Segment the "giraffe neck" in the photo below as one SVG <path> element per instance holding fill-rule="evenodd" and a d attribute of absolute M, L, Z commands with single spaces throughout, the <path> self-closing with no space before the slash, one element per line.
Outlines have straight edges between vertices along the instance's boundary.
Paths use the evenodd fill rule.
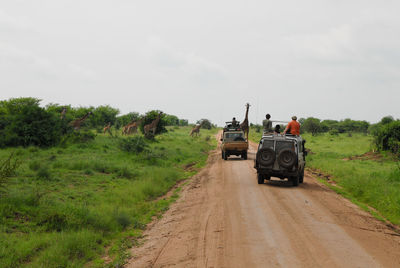
<path fill-rule="evenodd" d="M 156 126 L 158 123 L 160 119 L 161 114 L 159 114 L 155 120 L 154 122 L 154 126 Z"/>
<path fill-rule="evenodd" d="M 82 122 L 85 121 L 90 114 L 91 113 L 88 113 L 80 119 L 78 120 Z"/>
<path fill-rule="evenodd" d="M 246 109 L 245 120 L 248 120 L 248 115 L 249 107 L 248 105 Z"/>

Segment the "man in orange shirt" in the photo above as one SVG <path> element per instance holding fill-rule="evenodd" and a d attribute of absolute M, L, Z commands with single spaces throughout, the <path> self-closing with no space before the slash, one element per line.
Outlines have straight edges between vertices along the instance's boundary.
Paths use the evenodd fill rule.
<path fill-rule="evenodd" d="M 300 125 L 297 121 L 296 122 L 297 118 L 296 116 L 292 116 L 292 121 L 288 123 L 287 127 L 286 128 L 283 133 L 284 136 L 288 130 L 292 135 L 300 135 Z"/>

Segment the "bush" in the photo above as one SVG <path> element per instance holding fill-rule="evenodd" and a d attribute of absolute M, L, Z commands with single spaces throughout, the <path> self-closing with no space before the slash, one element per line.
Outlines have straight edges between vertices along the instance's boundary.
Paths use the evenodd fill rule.
<path fill-rule="evenodd" d="M 331 129 L 329 132 L 330 135 L 334 136 L 338 136 L 339 135 L 339 131 L 336 129 Z"/>
<path fill-rule="evenodd" d="M 34 145 L 44 147 L 52 146 L 58 143 L 63 132 L 63 127 L 66 123 L 60 120 L 52 113 L 47 111 L 43 108 L 39 107 L 40 100 L 33 98 L 18 98 L 0 102 L 0 147 L 11 146 L 25 146 Z"/>
<path fill-rule="evenodd" d="M 391 151 L 396 154 L 400 153 L 400 122 L 398 119 L 397 121 L 393 121 L 389 123 L 380 125 L 373 133 L 374 137 L 374 140 L 376 145 L 379 150 L 387 150 Z"/>
<path fill-rule="evenodd" d="M 52 179 L 52 175 L 50 169 L 46 166 L 42 166 L 44 167 L 40 167 L 37 172 L 37 178 L 41 180 L 45 180 L 48 181 Z"/>
<path fill-rule="evenodd" d="M 132 179 L 136 177 L 137 177 L 138 174 L 134 172 L 131 171 L 128 167 L 124 166 L 124 167 L 119 168 L 116 173 L 117 173 L 117 176 L 123 178 Z"/>
<path fill-rule="evenodd" d="M 114 125 L 117 119 L 116 117 L 119 112 L 121 112 L 117 109 L 111 107 L 107 105 L 105 106 L 100 106 L 93 109 L 93 114 L 88 119 L 88 125 L 92 127 L 93 128 L 99 128 L 101 133 L 103 129 L 109 122 L 113 125 Z"/>
<path fill-rule="evenodd" d="M 37 160 L 35 160 L 29 163 L 29 167 L 32 171 L 36 171 L 39 170 L 40 166 L 41 168 L 41 162 Z"/>
<path fill-rule="evenodd" d="M 116 213 L 115 218 L 118 224 L 124 229 L 130 225 L 131 224 L 131 220 L 128 214 L 124 212 L 118 212 L 120 213 Z"/>
<path fill-rule="evenodd" d="M 202 120 L 198 120 L 196 124 L 200 124 L 201 126 L 201 128 L 206 129 L 211 129 L 213 126 L 210 120 L 206 119 L 200 119 Z"/>
<path fill-rule="evenodd" d="M 166 114 L 164 117 L 165 122 L 166 126 L 178 126 L 179 124 L 179 118 L 177 116 L 171 115 Z"/>
<path fill-rule="evenodd" d="M 96 138 L 96 134 L 90 131 L 80 131 L 78 132 L 73 132 L 67 135 L 65 135 L 61 143 L 61 144 L 65 145 L 69 143 L 86 143 L 92 141 Z"/>
<path fill-rule="evenodd" d="M 145 116 L 144 115 L 144 119 L 141 124 L 140 127 L 141 132 L 144 134 L 144 126 L 153 122 L 158 116 L 161 111 L 156 110 L 152 110 L 152 111 L 147 112 Z M 159 134 L 167 132 L 167 129 L 164 127 L 168 124 L 167 123 L 165 119 L 166 114 L 161 114 L 160 119 L 160 120 L 158 123 L 155 134 Z M 152 135 L 147 138 L 153 138 Z"/>
<path fill-rule="evenodd" d="M 146 151 L 149 147 L 149 146 L 143 136 L 136 136 L 134 137 L 130 137 L 125 139 L 121 139 L 120 144 L 121 151 L 122 150 L 127 152 L 140 153 Z"/>
<path fill-rule="evenodd" d="M 5 185 L 7 182 L 9 177 L 15 175 L 16 170 L 19 166 L 20 165 L 20 161 L 18 159 L 14 158 L 14 154 L 12 152 L 9 157 L 3 162 L 0 165 L 0 190 L 5 187 Z"/>
<path fill-rule="evenodd" d="M 115 127 L 117 129 L 121 128 L 121 127 L 126 125 L 133 121 L 139 120 L 140 116 L 139 114 L 135 112 L 132 112 L 118 117 L 116 118 Z"/>

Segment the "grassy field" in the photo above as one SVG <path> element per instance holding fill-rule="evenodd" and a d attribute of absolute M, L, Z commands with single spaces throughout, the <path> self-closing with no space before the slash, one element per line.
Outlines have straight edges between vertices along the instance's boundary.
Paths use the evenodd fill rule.
<path fill-rule="evenodd" d="M 6 159 L 12 152 L 21 162 L 16 175 L 8 180 L 0 197 L 0 267 L 17 267 L 22 265 L 32 267 L 80 267 L 87 265 L 96 267 L 111 266 L 120 266 L 127 257 L 127 250 L 154 216 L 160 216 L 177 197 L 177 192 L 167 199 L 158 199 L 178 182 L 191 176 L 201 167 L 205 165 L 209 150 L 215 147 L 216 143 L 213 137 L 217 130 L 202 130 L 200 137 L 192 138 L 188 135 L 190 128 L 169 128 L 169 132 L 156 137 L 156 141 L 148 142 L 148 148 L 141 153 L 127 152 L 121 149 L 126 137 L 110 137 L 99 133 L 94 141 L 44 149 L 34 147 L 24 148 L 12 148 L 0 150 L 0 161 Z"/>
<path fill-rule="evenodd" d="M 318 171 L 321 175 L 322 180 L 326 182 L 335 190 L 367 210 L 371 207 L 377 211 L 369 210 L 378 218 L 382 216 L 395 224 L 400 224 L 400 166 L 391 156 L 379 153 L 368 153 L 372 151 L 372 137 L 361 134 L 343 134 L 337 135 L 323 134 L 315 136 L 308 134 L 302 136 L 307 140 L 306 147 L 312 151 L 307 157 L 307 167 Z M 259 142 L 260 134 L 252 130 L 250 138 L 254 141 Z"/>

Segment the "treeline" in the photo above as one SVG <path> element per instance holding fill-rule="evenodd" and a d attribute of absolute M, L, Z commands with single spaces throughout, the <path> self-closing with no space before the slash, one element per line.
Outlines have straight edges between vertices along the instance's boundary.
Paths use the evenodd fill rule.
<path fill-rule="evenodd" d="M 322 120 L 312 117 L 307 118 L 300 118 L 299 121 L 301 125 L 301 131 L 310 133 L 313 135 L 320 133 L 324 133 L 328 132 L 332 134 L 347 133 L 355 132 L 360 133 L 367 133 L 370 127 L 370 123 L 366 121 L 361 121 L 348 119 L 337 121 L 339 120 Z"/>
<path fill-rule="evenodd" d="M 160 111 L 150 111 L 144 115 L 134 112 L 124 115 L 117 116 L 120 114 L 120 110 L 107 105 L 95 107 L 73 107 L 69 105 L 50 104 L 45 107 L 41 107 L 39 99 L 27 97 L 29 98 L 14 98 L 7 100 L 0 101 L 0 147 L 15 146 L 28 146 L 32 145 L 44 147 L 53 146 L 58 144 L 73 133 L 73 128 L 71 122 L 84 116 L 91 112 L 87 119 L 82 124 L 82 129 L 95 129 L 99 132 L 110 123 L 114 128 L 119 129 L 123 126 L 137 119 L 143 119 L 140 129 L 143 131 L 143 126 L 155 119 Z M 188 125 L 188 120 L 180 119 L 175 115 L 162 114 L 159 124 L 157 128 L 157 133 L 166 132 L 165 126 L 184 126 Z"/>
<path fill-rule="evenodd" d="M 360 121 L 348 119 L 339 121 L 335 120 L 322 120 L 312 117 L 300 119 L 301 127 L 302 132 L 307 132 L 313 135 L 320 133 L 329 133 L 333 135 L 341 133 L 353 133 L 351 132 L 370 134 L 374 137 L 374 143 L 378 150 L 385 151 L 390 151 L 396 154 L 400 154 L 400 119 L 395 120 L 392 116 L 385 116 L 377 124 L 371 124 L 366 121 Z"/>

